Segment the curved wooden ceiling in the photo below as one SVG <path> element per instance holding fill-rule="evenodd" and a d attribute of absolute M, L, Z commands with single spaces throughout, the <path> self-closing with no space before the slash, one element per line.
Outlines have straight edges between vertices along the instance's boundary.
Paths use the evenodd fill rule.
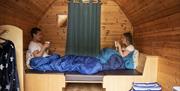
<path fill-rule="evenodd" d="M 158 18 L 168 16 L 178 12 L 180 12 L 180 1 L 178 0 L 114 0 L 118 3 L 125 13 L 130 20 L 133 25 L 137 25 L 151 21 L 158 19 Z"/>
<path fill-rule="evenodd" d="M 17 22 L 19 20 L 30 21 L 28 22 L 34 23 L 40 20 L 40 19 L 45 13 L 49 7 L 55 0 L 0 0 L 0 20 L 1 18 L 0 22 L 3 22 L 4 23 L 6 19 L 6 21 L 11 20 L 15 20 L 13 21 L 11 22 Z M 16 18 L 16 20 L 12 19 L 8 19 L 11 18 Z"/>
<path fill-rule="evenodd" d="M 145 22 L 151 21 L 163 16 L 167 16 L 174 13 L 180 12 L 180 4 L 179 0 L 115 0 L 120 6 L 123 10 L 134 26 Z M 42 17 L 53 2 L 57 0 L 0 0 L 0 10 L 1 14 L 3 14 L 9 11 L 15 11 L 11 13 L 16 13 L 16 16 L 22 18 L 29 18 L 30 20 L 34 20 L 35 22 L 39 21 L 41 17 Z M 64 2 L 66 2 L 66 0 L 61 0 Z"/>

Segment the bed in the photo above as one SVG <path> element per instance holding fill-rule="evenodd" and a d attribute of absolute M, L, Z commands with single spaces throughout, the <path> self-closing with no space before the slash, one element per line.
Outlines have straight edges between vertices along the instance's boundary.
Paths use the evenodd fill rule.
<path fill-rule="evenodd" d="M 91 83 L 103 83 L 103 77 L 108 75 L 112 75 L 116 76 L 121 75 L 132 75 L 130 76 L 135 75 L 142 75 L 142 73 L 136 70 L 129 69 L 129 70 L 128 69 L 124 70 L 112 70 L 102 71 L 92 75 L 84 75 L 77 72 L 63 72 L 65 73 L 57 72 L 45 72 L 33 70 L 26 70 L 27 75 L 28 73 L 32 74 L 30 73 L 39 74 L 64 74 L 65 78 L 65 82 L 68 83 L 84 83 L 82 82 Z"/>
<path fill-rule="evenodd" d="M 82 74 L 89 74 L 87 75 L 95 74 L 99 72 L 108 71 L 108 70 L 127 69 L 135 69 L 137 64 L 137 60 L 139 52 L 136 50 L 132 52 L 129 53 L 126 57 L 122 57 L 118 52 L 111 48 L 103 48 L 100 53 L 100 54 L 94 57 L 90 56 L 69 55 L 61 56 L 58 54 L 53 54 L 47 57 L 40 57 L 32 58 L 29 62 L 29 60 L 25 63 L 27 63 L 27 67 L 29 67 L 34 70 L 46 72 L 52 71 L 52 72 L 56 71 L 54 72 L 78 72 Z"/>
<path fill-rule="evenodd" d="M 157 62 L 158 58 L 155 56 L 149 56 L 144 54 L 140 54 L 139 59 L 138 65 L 136 69 L 132 70 L 115 70 L 99 72 L 95 74 L 91 75 L 83 75 L 76 72 L 67 72 L 63 73 L 57 72 L 42 72 L 30 70 L 26 70 L 25 79 L 25 91 L 63 91 L 63 87 L 64 89 L 68 83 L 101 83 L 106 90 L 107 91 L 128 91 L 131 87 L 132 82 L 137 81 L 157 81 Z"/>
<path fill-rule="evenodd" d="M 42 72 L 37 72 L 30 70 L 26 70 L 24 73 L 23 52 L 23 40 L 22 30 L 13 26 L 5 25 L 4 28 L 9 31 L 5 36 L 2 37 L 12 40 L 15 43 L 17 56 L 17 61 L 19 77 L 20 81 L 21 91 L 63 91 L 63 88 L 66 88 L 66 84 L 71 83 L 101 83 L 106 91 L 127 91 L 131 88 L 132 84 L 132 82 L 136 81 L 137 82 L 157 81 L 158 58 L 157 56 L 153 56 L 147 55 L 140 53 L 138 60 L 138 64 L 136 69 L 134 70 L 123 70 L 123 72 L 119 70 L 117 71 L 119 72 L 114 71 L 106 72 L 107 71 L 102 72 L 92 75 L 81 75 L 77 73 L 65 73 L 53 72 L 55 73 L 49 72 L 44 73 Z M 16 36 L 12 35 L 16 33 Z M 20 37 L 16 37 L 17 35 Z"/>

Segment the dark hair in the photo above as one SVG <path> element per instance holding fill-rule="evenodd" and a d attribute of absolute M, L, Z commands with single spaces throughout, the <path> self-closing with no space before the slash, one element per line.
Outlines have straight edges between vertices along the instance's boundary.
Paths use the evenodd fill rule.
<path fill-rule="evenodd" d="M 37 34 L 40 30 L 41 32 L 41 30 L 42 29 L 35 27 L 31 29 L 31 35 L 33 39 L 33 34 Z"/>
<path fill-rule="evenodd" d="M 127 32 L 123 34 L 129 44 L 133 44 L 132 34 L 129 32 Z"/>

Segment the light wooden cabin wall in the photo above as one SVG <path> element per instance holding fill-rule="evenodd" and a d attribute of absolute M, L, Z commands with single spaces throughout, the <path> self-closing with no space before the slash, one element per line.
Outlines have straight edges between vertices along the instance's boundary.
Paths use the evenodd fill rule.
<path fill-rule="evenodd" d="M 143 53 L 160 56 L 159 62 L 158 77 L 158 81 L 163 87 L 163 91 L 172 91 L 172 86 L 180 85 L 180 4 L 179 0 L 116 0 L 130 20 L 133 25 L 134 31 L 134 36 L 136 47 Z"/>
<path fill-rule="evenodd" d="M 50 7 L 41 19 L 38 24 L 38 26 L 42 29 L 44 37 L 44 40 L 47 40 L 51 42 L 51 48 L 52 48 L 51 50 L 55 51 L 61 54 L 62 55 L 64 54 L 66 45 L 66 37 L 67 29 L 67 25 L 62 27 L 58 27 L 58 15 L 67 15 L 68 13 L 68 11 L 67 0 L 56 0 Z"/>
<path fill-rule="evenodd" d="M 121 34 L 128 31 L 132 32 L 132 28 L 131 24 L 117 3 L 116 3 L 112 0 L 102 0 L 102 4 L 101 21 L 101 48 L 108 47 L 113 47 L 115 39 L 116 40 L 120 40 L 121 38 Z M 52 42 L 52 50 L 54 50 L 61 54 L 62 55 L 64 55 L 65 51 L 66 41 L 67 25 L 66 27 L 58 27 L 57 22 L 57 16 L 58 14 L 62 15 L 66 14 L 66 16 L 68 12 L 67 4 L 67 0 L 56 0 L 49 9 L 46 13 L 41 20 L 38 25 L 44 32 L 45 40 L 48 40 Z"/>
<path fill-rule="evenodd" d="M 29 32 L 32 27 L 36 26 L 38 22 L 44 14 L 54 0 L 0 0 L 0 25 L 13 25 L 18 27 L 22 29 L 23 30 L 24 44 L 24 48 L 27 49 L 28 44 L 31 37 Z"/>
<path fill-rule="evenodd" d="M 130 20 L 133 26 L 134 30 L 134 34 L 135 42 L 136 46 L 141 52 L 154 55 L 158 55 L 162 58 L 160 58 L 158 75 L 158 81 L 162 84 L 164 91 L 171 91 L 173 85 L 180 85 L 180 42 L 180 4 L 179 0 L 115 0 L 121 8 L 117 7 L 117 4 L 110 0 L 102 0 L 103 4 L 102 5 L 102 12 L 101 41 L 102 39 L 101 47 L 112 47 L 114 40 L 119 40 L 121 34 L 125 31 L 132 31 L 132 29 L 128 19 Z M 61 14 L 67 14 L 67 6 L 61 2 L 66 2 L 66 0 L 0 0 L 0 25 L 4 25 L 6 24 L 10 25 L 14 25 L 24 30 L 24 47 L 27 48 L 28 43 L 30 39 L 29 30 L 34 26 L 38 24 L 42 29 L 48 33 L 51 37 L 46 38 L 52 41 L 53 47 L 56 48 L 59 53 L 63 54 L 65 46 L 65 41 L 67 29 L 65 28 L 59 28 L 52 24 L 56 24 L 56 18 L 53 18 L 52 15 Z M 128 18 L 122 13 L 121 9 L 124 11 Z M 128 22 L 124 25 L 125 20 Z"/>
<path fill-rule="evenodd" d="M 102 8 L 101 15 L 102 13 L 101 20 L 101 48 L 103 48 L 110 47 L 110 48 L 114 47 L 114 41 L 120 41 L 121 39 L 121 35 L 125 32 L 132 32 L 133 30 L 132 26 L 128 19 L 122 10 L 117 3 L 113 0 L 102 0 Z"/>

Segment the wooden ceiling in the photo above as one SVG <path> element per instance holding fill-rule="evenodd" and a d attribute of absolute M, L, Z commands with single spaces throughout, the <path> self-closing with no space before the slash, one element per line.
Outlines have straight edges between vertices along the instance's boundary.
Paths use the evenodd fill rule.
<path fill-rule="evenodd" d="M 50 7 L 56 0 L 0 0 L 0 25 L 8 24 L 17 26 L 18 27 L 24 30 L 24 35 L 25 41 L 28 35 L 27 35 L 30 28 L 36 26 L 41 19 L 43 17 Z M 158 19 L 158 18 L 167 16 L 172 15 L 176 13 L 180 12 L 180 1 L 178 0 L 113 0 L 118 3 L 118 4 L 122 9 L 125 13 L 128 18 L 134 27 L 142 24 L 148 22 Z M 67 3 L 67 0 L 61 0 L 62 4 L 58 4 L 61 5 Z M 104 3 L 109 0 L 102 0 L 103 4 Z"/>
<path fill-rule="evenodd" d="M 26 47 L 28 43 L 28 41 L 31 37 L 30 38 L 29 32 L 32 27 L 37 26 L 38 22 L 40 21 L 42 16 L 44 15 L 51 5 L 55 0 L 0 0 L 0 25 L 13 25 L 18 27 L 22 29 L 23 30 L 24 42 L 24 47 Z"/>
<path fill-rule="evenodd" d="M 180 1 L 178 0 L 115 0 L 120 6 L 123 10 L 134 26 L 145 22 L 151 21 L 163 16 L 167 16 L 174 13 L 180 12 Z M 10 11 L 15 11 L 11 13 L 16 13 L 17 17 L 25 18 L 26 21 L 27 19 L 27 18 L 32 21 L 34 20 L 34 22 L 38 22 L 40 19 L 45 13 L 54 1 L 57 1 L 55 0 L 0 0 L 0 11 L 2 15 L 4 11 L 5 12 Z M 61 1 L 65 1 L 67 0 L 63 0 Z"/>
<path fill-rule="evenodd" d="M 151 21 L 158 19 L 158 18 L 168 16 L 178 12 L 180 12 L 180 1 L 178 0 L 114 0 L 118 3 L 125 13 L 130 20 L 133 25 L 137 25 Z"/>
<path fill-rule="evenodd" d="M 0 11 L 1 15 L 0 19 L 2 18 L 6 18 L 6 16 L 17 18 L 21 20 L 32 22 L 36 22 L 39 21 L 42 16 L 43 16 L 50 6 L 55 0 L 0 0 Z M 7 18 L 6 20 L 8 20 Z M 1 21 L 2 23 L 2 20 Z"/>

